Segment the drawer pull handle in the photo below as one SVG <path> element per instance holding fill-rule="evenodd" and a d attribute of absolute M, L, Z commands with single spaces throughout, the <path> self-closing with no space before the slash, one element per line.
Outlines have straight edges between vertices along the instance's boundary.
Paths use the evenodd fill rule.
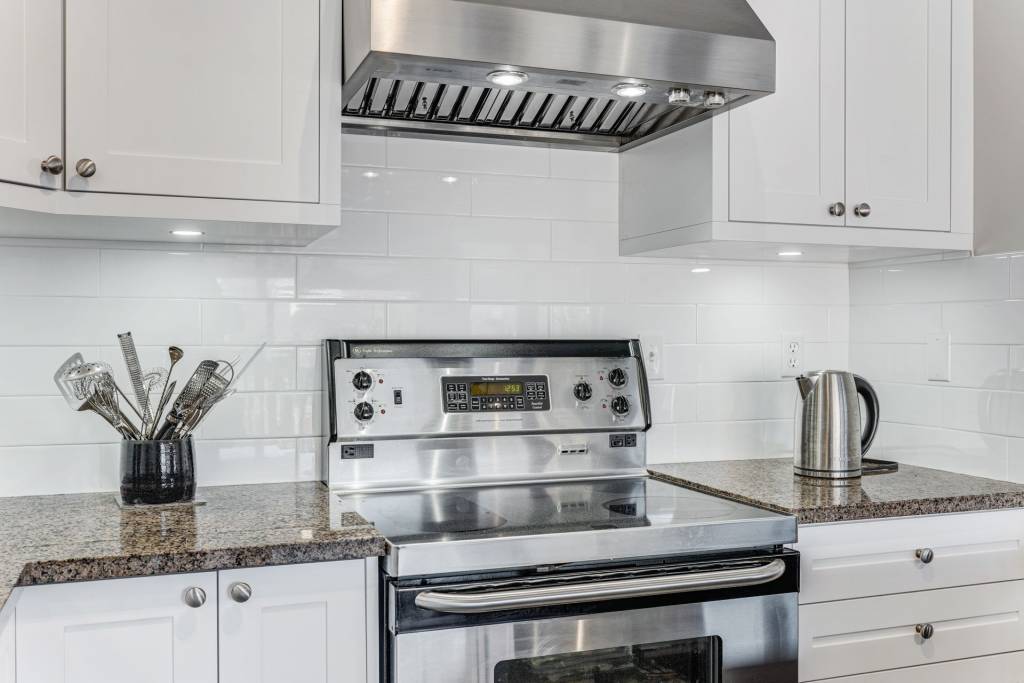
<path fill-rule="evenodd" d="M 915 625 L 915 630 L 918 635 L 920 635 L 923 640 L 928 640 L 932 637 L 934 633 L 934 629 L 933 625 L 929 623 L 919 624 Z"/>
<path fill-rule="evenodd" d="M 931 563 L 934 558 L 934 551 L 930 548 L 920 548 L 915 551 L 915 555 L 918 560 L 922 563 L 927 564 Z"/>

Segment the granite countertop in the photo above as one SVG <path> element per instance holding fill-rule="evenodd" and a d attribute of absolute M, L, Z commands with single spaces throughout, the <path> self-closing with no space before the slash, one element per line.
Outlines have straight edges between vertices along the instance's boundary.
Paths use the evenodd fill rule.
<path fill-rule="evenodd" d="M 0 498 L 0 609 L 17 586 L 322 561 L 365 558 L 384 554 L 384 537 L 356 513 L 339 514 L 332 529 L 329 505 L 330 491 L 318 482 L 199 488 L 196 498 L 207 502 L 197 506 L 164 506 L 136 509 L 119 507 L 113 493 L 80 494 Z"/>
<path fill-rule="evenodd" d="M 649 468 L 652 476 L 668 482 L 781 513 L 795 515 L 799 523 L 819 523 L 1024 507 L 1024 485 L 954 473 L 946 471 L 900 464 L 898 472 L 868 475 L 847 485 L 839 485 L 794 476 L 792 458 L 779 459 L 700 462 L 654 465 Z"/>

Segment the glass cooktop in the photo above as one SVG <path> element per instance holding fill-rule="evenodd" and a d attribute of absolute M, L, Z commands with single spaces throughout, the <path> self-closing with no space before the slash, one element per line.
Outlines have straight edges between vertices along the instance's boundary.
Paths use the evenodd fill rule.
<path fill-rule="evenodd" d="M 491 559 L 521 564 L 528 558 L 532 564 L 554 562 L 574 548 L 580 561 L 613 556 L 655 555 L 740 547 L 767 546 L 795 541 L 795 519 L 644 477 L 573 482 L 508 485 L 374 493 L 338 493 L 334 502 L 340 512 L 356 512 L 370 522 L 388 539 L 390 564 L 397 565 L 400 552 L 424 558 L 450 557 L 455 565 L 488 565 Z"/>

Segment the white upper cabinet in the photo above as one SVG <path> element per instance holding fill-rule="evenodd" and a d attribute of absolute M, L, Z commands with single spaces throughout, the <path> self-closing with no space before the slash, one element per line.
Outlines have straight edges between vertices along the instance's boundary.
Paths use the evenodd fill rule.
<path fill-rule="evenodd" d="M 866 227 L 941 230 L 950 230 L 951 126 L 952 97 L 951 0 L 851 0 L 846 3 L 846 138 L 848 225 Z M 868 211 L 857 210 L 866 204 Z"/>
<path fill-rule="evenodd" d="M 319 0 L 67 0 L 67 69 L 66 73 L 68 190 L 300 202 L 319 201 Z"/>
<path fill-rule="evenodd" d="M 61 42 L 62 0 L 0 0 L 0 180 L 34 186 L 56 189 L 62 187 L 62 176 L 57 166 L 62 162 L 62 89 L 61 80 L 63 51 Z M 54 173 L 43 170 L 41 163 L 52 156 L 57 158 L 49 165 Z"/>
<path fill-rule="evenodd" d="M 360 560 L 221 571 L 219 575 L 221 592 L 219 602 L 220 683 L 338 683 L 367 680 L 367 634 L 368 630 L 366 564 Z"/>
<path fill-rule="evenodd" d="M 845 201 L 844 172 L 844 89 L 842 80 L 844 57 L 844 0 L 749 0 L 752 7 L 776 41 L 777 80 L 775 93 L 731 112 L 729 126 L 730 220 L 740 221 L 842 226 L 846 218 L 829 214 L 829 205 Z"/>
<path fill-rule="evenodd" d="M 24 590 L 16 607 L 17 683 L 188 683 L 217 683 L 217 631 L 216 572 L 36 586 Z"/>

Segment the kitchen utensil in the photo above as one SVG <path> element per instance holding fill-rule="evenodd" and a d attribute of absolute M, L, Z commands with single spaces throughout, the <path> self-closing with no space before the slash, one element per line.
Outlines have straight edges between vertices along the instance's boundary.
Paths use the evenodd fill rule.
<path fill-rule="evenodd" d="M 143 383 L 143 376 L 136 349 L 131 332 L 118 334 L 119 342 L 142 419 L 143 425 L 143 432 L 148 432 L 152 419 L 148 396 Z"/>
<path fill-rule="evenodd" d="M 795 414 L 794 471 L 801 476 L 831 479 L 855 478 L 862 476 L 862 456 L 868 452 L 877 431 L 879 420 L 879 401 L 873 387 L 863 378 L 848 372 L 830 370 L 811 373 L 796 378 L 800 393 Z M 859 397 L 863 397 L 868 419 L 862 428 L 861 404 Z"/>
<path fill-rule="evenodd" d="M 210 360 L 205 360 L 200 363 L 175 401 L 162 426 L 156 433 L 155 439 L 166 439 L 183 419 L 196 402 L 204 385 L 217 368 L 218 362 Z"/>

